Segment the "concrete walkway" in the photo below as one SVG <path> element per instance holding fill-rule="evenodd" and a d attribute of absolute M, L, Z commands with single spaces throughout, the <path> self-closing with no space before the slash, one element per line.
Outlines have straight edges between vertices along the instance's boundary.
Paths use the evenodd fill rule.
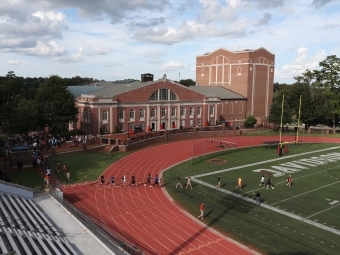
<path fill-rule="evenodd" d="M 50 195 L 46 193 L 46 195 L 37 197 L 33 199 L 44 211 L 49 217 L 58 227 L 63 229 L 64 234 L 65 234 L 69 241 L 75 245 L 74 249 L 80 254 L 87 255 L 115 255 L 115 253 L 111 251 L 95 236 L 80 222 L 68 211 L 61 205 Z"/>

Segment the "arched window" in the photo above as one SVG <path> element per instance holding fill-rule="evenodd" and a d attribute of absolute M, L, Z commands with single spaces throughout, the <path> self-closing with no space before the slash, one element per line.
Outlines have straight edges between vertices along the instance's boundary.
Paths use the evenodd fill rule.
<path fill-rule="evenodd" d="M 172 91 L 168 89 L 160 89 L 156 91 L 150 96 L 149 101 L 178 101 L 178 98 L 176 94 Z"/>
<path fill-rule="evenodd" d="M 130 118 L 130 119 L 134 119 L 135 117 L 135 112 L 132 108 L 130 111 L 130 116 L 129 114 Z"/>
<path fill-rule="evenodd" d="M 209 113 L 211 114 L 209 115 L 214 115 L 214 106 L 211 106 L 210 109 Z"/>
<path fill-rule="evenodd" d="M 166 112 L 165 108 L 162 108 L 161 111 L 161 117 L 162 117 L 166 116 Z"/>
<path fill-rule="evenodd" d="M 181 109 L 181 116 L 185 116 L 185 112 L 186 114 L 185 109 L 183 106 Z"/>
<path fill-rule="evenodd" d="M 104 110 L 102 113 L 102 119 L 104 120 L 108 120 L 108 111 Z"/>
<path fill-rule="evenodd" d="M 205 76 L 204 75 L 204 68 L 201 68 L 201 77 Z"/>
<path fill-rule="evenodd" d="M 119 112 L 119 119 L 124 119 L 124 113 L 123 109 L 120 109 Z"/>
<path fill-rule="evenodd" d="M 193 116 L 194 114 L 194 108 L 192 107 L 191 106 L 189 112 L 190 116 Z"/>
<path fill-rule="evenodd" d="M 140 114 L 140 118 L 145 118 L 145 110 L 144 109 L 140 109 L 139 114 Z"/>
<path fill-rule="evenodd" d="M 240 76 L 241 76 L 241 69 L 240 65 L 237 69 L 237 75 Z"/>
<path fill-rule="evenodd" d="M 239 103 L 239 113 L 242 113 L 243 111 L 243 103 Z"/>
<path fill-rule="evenodd" d="M 175 117 L 176 115 L 176 108 L 172 108 L 171 111 L 171 117 Z"/>
<path fill-rule="evenodd" d="M 198 107 L 197 110 L 197 115 L 200 116 L 201 116 L 202 111 L 201 107 Z"/>
<path fill-rule="evenodd" d="M 154 118 L 156 117 L 156 112 L 154 108 L 152 108 L 151 111 L 151 117 Z"/>

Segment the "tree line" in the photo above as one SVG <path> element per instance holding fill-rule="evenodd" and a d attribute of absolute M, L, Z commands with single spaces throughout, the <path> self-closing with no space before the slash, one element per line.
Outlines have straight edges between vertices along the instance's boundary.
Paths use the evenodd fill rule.
<path fill-rule="evenodd" d="M 32 78 L 17 77 L 13 71 L 9 71 L 6 76 L 0 78 L 0 121 L 2 132 L 7 134 L 22 133 L 27 133 L 31 130 L 43 130 L 46 126 L 50 127 L 51 133 L 61 133 L 67 131 L 69 122 L 76 120 L 77 114 L 77 110 L 73 96 L 67 89 L 67 86 L 84 84 L 95 81 L 91 78 L 82 78 L 78 76 L 71 78 L 64 78 L 54 75 L 47 78 L 38 77 Z"/>
<path fill-rule="evenodd" d="M 286 123 L 297 123 L 300 114 L 300 124 L 304 123 L 306 129 L 311 126 L 319 124 L 324 124 L 332 126 L 334 132 L 337 125 L 340 125 L 340 59 L 335 55 L 331 55 L 319 63 L 320 70 L 307 70 L 300 75 L 294 77 L 295 82 L 291 85 L 285 84 L 274 83 L 274 92 L 273 101 L 268 118 L 269 123 L 280 125 L 281 121 L 281 113 L 282 115 L 282 122 L 285 126 Z M 284 95 L 283 108 L 282 106 L 283 94 Z M 301 97 L 301 108 L 300 105 L 300 95 Z"/>

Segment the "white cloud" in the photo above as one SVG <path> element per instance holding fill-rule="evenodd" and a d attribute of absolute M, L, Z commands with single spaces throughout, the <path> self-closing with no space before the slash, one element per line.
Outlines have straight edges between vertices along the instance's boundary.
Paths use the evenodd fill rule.
<path fill-rule="evenodd" d="M 6 62 L 10 65 L 19 65 L 22 63 L 20 61 L 10 60 Z"/>
<path fill-rule="evenodd" d="M 174 71 L 179 70 L 188 66 L 181 63 L 171 61 L 163 65 L 160 69 L 160 70 L 165 71 Z"/>
<path fill-rule="evenodd" d="M 73 54 L 66 54 L 68 55 L 54 57 L 54 60 L 58 62 L 67 63 L 73 63 L 82 62 L 83 60 L 84 51 L 83 47 L 79 47 L 78 52 L 79 53 Z"/>
<path fill-rule="evenodd" d="M 264 26 L 268 24 L 271 20 L 272 16 L 270 13 L 264 13 L 262 18 L 255 23 L 255 26 Z"/>
<path fill-rule="evenodd" d="M 276 76 L 283 79 L 289 78 L 291 79 L 292 77 L 300 75 L 306 71 L 307 69 L 312 70 L 318 69 L 319 65 L 319 63 L 325 59 L 327 55 L 325 51 L 321 49 L 316 52 L 314 56 L 310 57 L 308 57 L 308 49 L 304 47 L 300 47 L 297 51 L 297 57 L 293 60 L 291 64 L 287 64 L 283 65 L 281 70 L 277 69 L 275 71 L 275 76 Z"/>
<path fill-rule="evenodd" d="M 106 55 L 112 52 L 112 49 L 111 48 L 105 49 L 97 48 L 95 49 L 86 51 L 85 54 L 85 55 L 90 56 L 102 55 Z"/>
<path fill-rule="evenodd" d="M 59 46 L 55 41 L 50 41 L 47 43 L 39 41 L 38 40 L 36 47 L 24 49 L 18 49 L 17 52 L 18 52 L 25 55 L 30 55 L 47 57 L 50 56 L 60 56 L 68 54 L 64 47 Z"/>

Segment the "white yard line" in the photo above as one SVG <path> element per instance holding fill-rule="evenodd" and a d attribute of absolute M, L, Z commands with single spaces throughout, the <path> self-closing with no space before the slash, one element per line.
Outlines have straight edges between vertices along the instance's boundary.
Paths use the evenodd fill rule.
<path fill-rule="evenodd" d="M 326 187 L 327 187 L 340 182 L 340 181 L 336 181 L 336 182 L 320 187 L 319 188 L 308 191 L 309 192 L 302 193 L 298 195 L 285 199 L 272 204 L 271 205 L 271 206 L 282 202 L 287 201 L 294 198 L 301 196 L 305 194 L 307 194 L 314 191 L 325 188 Z"/>
<path fill-rule="evenodd" d="M 336 205 L 331 207 L 327 209 L 326 209 L 314 214 L 307 217 L 306 216 L 307 219 L 314 216 L 326 211 L 334 208 L 335 207 L 340 205 L 340 204 L 338 204 Z"/>
<path fill-rule="evenodd" d="M 288 159 L 286 158 L 291 158 L 301 156 L 315 153 L 320 152 L 324 152 L 330 150 L 339 149 L 340 147 L 340 146 L 336 146 L 338 147 L 333 147 L 325 149 L 308 152 L 292 155 L 281 157 L 264 161 L 258 162 L 240 166 L 234 167 L 228 169 L 224 169 L 216 171 L 203 174 L 195 175 L 196 176 L 191 176 L 191 178 L 197 178 L 214 174 L 221 173 L 225 172 L 239 169 L 243 168 L 248 167 L 259 165 L 271 162 L 273 162 Z"/>
<path fill-rule="evenodd" d="M 300 221 L 314 226 L 337 235 L 340 235 L 340 231 L 324 225 L 310 220 L 304 217 L 299 216 L 285 211 L 277 208 L 270 205 L 264 204 L 262 202 L 261 207 L 262 207 L 276 212 L 289 217 Z M 238 198 L 256 205 L 256 201 L 253 199 L 248 198 L 230 191 L 221 189 L 218 189 L 219 192 L 222 192 L 227 194 Z M 191 180 L 202 185 L 215 189 L 216 189 L 214 185 L 209 184 L 191 177 Z"/>
<path fill-rule="evenodd" d="M 333 147 L 325 149 L 309 152 L 286 156 L 259 162 L 249 164 L 216 171 L 203 174 L 195 175 L 196 176 L 191 176 L 191 180 L 211 188 L 216 189 L 215 186 L 196 179 L 197 178 L 214 174 L 216 174 L 248 167 L 259 165 L 267 163 L 272 162 L 283 160 L 288 158 L 292 158 L 304 155 L 313 154 L 319 152 L 324 152 L 329 150 L 340 149 L 340 145 L 336 147 Z M 307 218 L 296 215 L 277 208 L 270 205 L 264 204 L 262 202 L 261 207 L 265 208 L 276 212 L 303 222 L 309 224 L 340 236 L 340 231 L 324 225 L 310 220 Z M 251 203 L 256 204 L 256 200 L 248 198 L 230 191 L 221 189 L 218 189 L 219 191 L 230 195 L 246 201 Z M 340 182 L 340 180 L 336 182 L 317 189 L 320 189 L 333 184 Z M 313 191 L 309 191 L 308 193 Z M 286 200 L 280 201 L 282 202 Z"/>

